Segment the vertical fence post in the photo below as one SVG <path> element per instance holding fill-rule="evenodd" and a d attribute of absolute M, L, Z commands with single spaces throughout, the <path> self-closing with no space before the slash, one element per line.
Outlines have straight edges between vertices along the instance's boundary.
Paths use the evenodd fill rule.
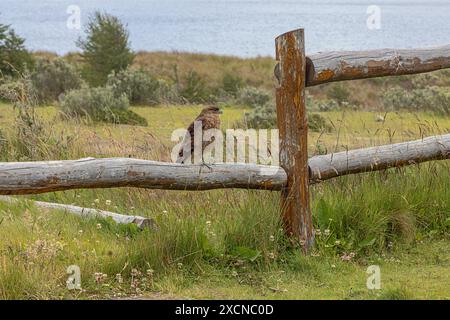
<path fill-rule="evenodd" d="M 300 29 L 283 34 L 276 38 L 276 59 L 278 63 L 275 69 L 275 75 L 277 79 L 276 97 L 277 117 L 280 139 L 280 163 L 287 173 L 287 185 L 281 193 L 281 209 L 286 234 L 300 242 L 305 254 L 314 242 L 314 236 L 310 206 L 307 140 L 308 130 L 305 103 L 306 61 L 304 45 L 304 30 Z"/>

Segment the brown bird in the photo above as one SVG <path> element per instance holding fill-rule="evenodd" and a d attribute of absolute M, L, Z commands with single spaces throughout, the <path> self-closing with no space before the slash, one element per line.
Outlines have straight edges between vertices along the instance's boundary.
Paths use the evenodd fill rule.
<path fill-rule="evenodd" d="M 191 163 L 191 157 L 194 153 L 194 126 L 197 121 L 201 122 L 202 128 L 202 133 L 209 129 L 220 129 L 220 117 L 219 117 L 222 112 L 217 106 L 209 106 L 204 108 L 194 121 L 190 125 L 187 130 L 188 131 L 178 154 L 177 163 Z M 206 147 L 214 141 L 214 137 L 209 141 L 202 141 L 202 161 L 204 164 L 203 157 L 203 153 Z M 189 148 L 187 144 L 191 143 L 190 144 L 190 151 L 184 154 L 184 150 Z"/>

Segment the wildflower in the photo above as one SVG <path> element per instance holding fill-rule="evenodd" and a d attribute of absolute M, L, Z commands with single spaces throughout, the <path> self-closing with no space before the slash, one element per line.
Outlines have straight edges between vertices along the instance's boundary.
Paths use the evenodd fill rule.
<path fill-rule="evenodd" d="M 232 274 L 233 277 L 237 277 L 238 275 L 238 273 L 237 272 L 233 270 L 232 273 Z"/>
<path fill-rule="evenodd" d="M 141 275 L 141 273 L 138 269 L 134 268 L 133 268 L 131 272 L 131 276 L 133 277 L 137 277 Z"/>
<path fill-rule="evenodd" d="M 106 205 L 109 205 L 107 206 L 111 205 L 111 200 L 107 200 L 105 201 Z"/>
<path fill-rule="evenodd" d="M 116 273 L 115 279 L 116 277 L 116 281 L 120 284 L 123 283 L 123 279 L 121 274 L 119 272 L 117 275 Z"/>
<path fill-rule="evenodd" d="M 161 211 L 164 213 L 162 214 L 167 214 L 169 212 L 166 210 Z"/>
<path fill-rule="evenodd" d="M 178 268 L 181 269 L 182 269 L 183 265 L 181 262 L 177 264 Z"/>
<path fill-rule="evenodd" d="M 269 252 L 268 255 L 269 258 L 271 259 L 275 259 L 275 254 L 273 252 Z"/>
<path fill-rule="evenodd" d="M 316 235 L 319 236 L 321 235 L 321 230 L 320 229 L 316 229 L 315 232 Z"/>
<path fill-rule="evenodd" d="M 102 227 L 103 226 L 99 223 L 97 223 L 96 226 L 97 229 L 101 229 Z"/>
<path fill-rule="evenodd" d="M 324 231 L 324 235 L 327 236 L 331 235 L 330 234 L 330 229 L 325 229 Z"/>
<path fill-rule="evenodd" d="M 335 243 L 335 245 L 339 245 L 342 243 L 338 240 L 336 240 Z"/>
<path fill-rule="evenodd" d="M 355 256 L 355 253 L 353 252 L 348 253 L 350 254 L 344 253 L 342 254 L 340 258 L 341 258 L 342 261 L 348 261 L 352 260 Z"/>
<path fill-rule="evenodd" d="M 336 265 L 334 264 L 331 265 L 332 268 L 336 268 Z"/>
<path fill-rule="evenodd" d="M 98 203 L 99 205 L 100 201 L 99 199 L 95 199 L 94 201 L 97 205 Z"/>
<path fill-rule="evenodd" d="M 95 274 L 94 272 L 94 278 L 97 284 L 99 284 L 105 281 L 107 279 L 108 275 L 100 272 L 96 272 Z"/>
<path fill-rule="evenodd" d="M 81 236 L 83 234 L 83 230 L 80 229 L 78 232 Z"/>
<path fill-rule="evenodd" d="M 270 242 L 274 242 L 275 241 L 275 237 L 272 235 L 271 234 L 269 238 Z"/>

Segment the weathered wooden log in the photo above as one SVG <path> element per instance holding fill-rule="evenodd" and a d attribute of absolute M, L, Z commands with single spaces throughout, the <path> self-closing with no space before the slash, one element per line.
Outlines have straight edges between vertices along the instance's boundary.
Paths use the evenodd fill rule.
<path fill-rule="evenodd" d="M 276 59 L 279 63 L 279 74 L 277 78 L 276 95 L 277 121 L 279 132 L 280 148 L 280 165 L 287 173 L 287 182 L 281 193 L 281 209 L 285 233 L 293 239 L 297 240 L 306 254 L 314 243 L 314 235 L 310 205 L 308 163 L 308 129 L 305 96 L 305 79 L 306 65 L 304 35 L 304 30 L 300 29 L 283 34 L 276 38 Z"/>
<path fill-rule="evenodd" d="M 306 87 L 313 86 L 329 82 L 369 78 L 387 76 L 393 76 L 413 74 L 428 72 L 446 68 L 450 68 L 450 45 L 445 46 L 416 49 L 405 49 L 401 50 L 389 49 L 385 49 L 365 51 L 341 51 L 320 53 L 309 56 L 307 60 L 306 81 Z"/>
<path fill-rule="evenodd" d="M 47 209 L 60 210 L 84 217 L 91 217 L 112 218 L 116 222 L 120 224 L 136 224 L 140 229 L 149 228 L 156 230 L 157 228 L 155 223 L 153 219 L 139 216 L 131 215 L 124 215 L 108 211 L 101 210 L 97 209 L 78 207 L 78 206 L 53 203 L 39 201 L 35 201 L 31 200 L 35 206 Z M 20 200 L 11 197 L 5 196 L 0 196 L 0 201 L 10 203 L 16 203 Z"/>
<path fill-rule="evenodd" d="M 188 165 L 124 158 L 99 159 L 87 158 L 78 160 L 5 163 L 0 163 L 0 194 L 7 195 L 33 194 L 74 189 L 125 187 L 137 187 L 151 189 L 184 190 L 203 190 L 223 188 L 270 189 L 279 191 L 286 183 L 286 173 L 280 168 L 276 167 L 245 164 L 223 164 L 197 165 Z"/>
<path fill-rule="evenodd" d="M 74 189 L 127 187 L 135 187 L 153 189 L 182 190 L 204 190 L 224 188 L 232 188 L 280 190 L 286 185 L 287 177 L 285 171 L 279 167 L 250 164 L 209 164 L 208 167 L 203 165 L 186 165 L 125 158 L 96 159 L 87 157 L 87 159 L 59 161 L 21 162 L 0 163 L 0 195 L 9 195 L 35 194 Z M 345 175 L 373 171 L 419 163 L 428 161 L 450 159 L 450 134 L 430 137 L 419 140 L 341 152 L 309 158 L 310 184 Z"/>
<path fill-rule="evenodd" d="M 450 159 L 450 134 L 430 137 L 419 140 L 376 147 L 366 148 L 353 150 L 313 157 L 309 160 L 310 174 L 310 183 L 326 180 L 340 176 L 351 174 L 381 170 L 393 167 L 399 167 L 434 160 L 439 160 Z"/>

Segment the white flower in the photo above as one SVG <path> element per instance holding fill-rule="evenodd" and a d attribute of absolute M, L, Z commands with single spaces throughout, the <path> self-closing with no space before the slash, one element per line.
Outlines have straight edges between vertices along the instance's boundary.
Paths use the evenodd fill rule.
<path fill-rule="evenodd" d="M 106 205 L 109 205 L 107 206 L 111 205 L 111 200 L 107 200 L 105 201 Z"/>

